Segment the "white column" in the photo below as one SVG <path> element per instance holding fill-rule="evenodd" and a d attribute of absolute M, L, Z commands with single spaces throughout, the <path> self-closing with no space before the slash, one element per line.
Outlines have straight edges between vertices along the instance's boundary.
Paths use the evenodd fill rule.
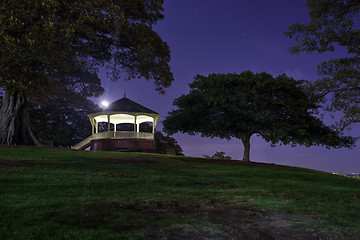
<path fill-rule="evenodd" d="M 134 137 L 137 138 L 137 117 L 135 114 L 134 123 Z"/>
<path fill-rule="evenodd" d="M 108 138 L 110 138 L 110 115 L 109 114 L 107 115 L 108 121 L 108 129 L 107 127 L 108 134 Z"/>
<path fill-rule="evenodd" d="M 98 133 L 98 123 L 95 119 L 95 133 Z"/>
<path fill-rule="evenodd" d="M 153 117 L 153 122 L 152 131 L 153 135 L 155 131 L 155 119 Z"/>

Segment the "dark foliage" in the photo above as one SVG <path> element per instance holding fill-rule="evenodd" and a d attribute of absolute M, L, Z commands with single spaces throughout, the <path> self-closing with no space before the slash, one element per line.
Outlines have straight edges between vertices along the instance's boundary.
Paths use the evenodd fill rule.
<path fill-rule="evenodd" d="M 220 152 L 216 151 L 216 153 L 211 156 L 207 155 L 203 155 L 204 158 L 214 159 L 221 160 L 231 160 L 233 159 L 229 156 L 225 156 L 225 152 Z"/>
<path fill-rule="evenodd" d="M 298 44 L 289 50 L 293 53 L 308 52 L 306 53 L 317 52 L 321 53 L 338 49 L 345 48 L 348 53 L 347 57 L 331 59 L 322 63 L 318 66 L 318 72 L 322 79 L 316 81 L 310 90 L 328 97 L 330 101 L 325 105 L 325 109 L 330 112 L 343 111 L 343 116 L 337 124 L 337 129 L 342 130 L 354 123 L 360 123 L 360 33 L 358 21 L 360 12 L 360 2 L 357 0 L 308 0 L 307 4 L 311 21 L 307 24 L 303 23 L 296 23 L 291 25 L 285 34 L 291 38 L 294 38 Z"/>
<path fill-rule="evenodd" d="M 5 117 L 0 119 L 0 143 L 15 144 L 37 144 L 29 122 L 20 119 L 29 119 L 28 110 L 28 103 L 37 108 L 44 109 L 57 103 L 48 103 L 59 99 L 67 106 L 74 106 L 76 102 L 66 102 L 66 96 L 76 94 L 80 97 L 95 97 L 103 92 L 97 73 L 99 68 L 107 63 L 109 77 L 115 81 L 126 72 L 129 78 L 142 77 L 149 80 L 153 80 L 157 90 L 161 93 L 172 83 L 173 77 L 168 64 L 170 60 L 170 51 L 168 46 L 152 28 L 163 16 L 162 0 L 124 0 L 120 1 L 108 0 L 59 0 L 49 1 L 5 0 L 0 3 L 0 90 L 6 92 L 0 113 Z M 81 109 L 81 104 L 73 109 Z M 24 142 L 25 137 L 30 141 Z"/>
<path fill-rule="evenodd" d="M 71 147 L 91 135 L 91 125 L 87 114 L 100 111 L 99 107 L 91 101 L 86 98 L 75 95 L 73 96 L 67 96 L 66 99 L 55 96 L 46 104 L 30 108 L 30 114 L 34 131 L 40 139 L 43 144 L 47 144 L 48 140 L 54 147 Z M 73 102 L 75 104 L 69 104 L 69 102 Z"/>
<path fill-rule="evenodd" d="M 199 133 L 204 137 L 218 137 L 228 139 L 234 137 L 242 140 L 245 148 L 243 160 L 249 161 L 250 138 L 253 134 L 257 134 L 272 144 L 290 144 L 294 146 L 298 144 L 309 147 L 315 145 L 324 145 L 328 147 L 350 147 L 353 143 L 353 139 L 349 137 L 340 137 L 337 132 L 324 125 L 325 124 L 311 113 L 318 108 L 318 96 L 306 94 L 302 87 L 303 82 L 294 80 L 284 74 L 275 78 L 266 73 L 255 74 L 250 71 L 246 71 L 239 74 L 212 74 L 208 76 L 196 75 L 194 82 L 189 84 L 191 89 L 189 94 L 183 95 L 176 99 L 173 104 L 179 108 L 171 111 L 163 122 L 164 128 L 167 133 L 172 134 L 179 132 L 192 135 Z"/>
<path fill-rule="evenodd" d="M 166 154 L 170 152 L 174 153 L 176 155 L 184 155 L 182 149 L 176 140 L 172 137 L 167 135 L 165 136 L 162 132 L 158 131 L 156 131 L 155 134 L 155 139 L 156 151 L 157 153 Z"/>

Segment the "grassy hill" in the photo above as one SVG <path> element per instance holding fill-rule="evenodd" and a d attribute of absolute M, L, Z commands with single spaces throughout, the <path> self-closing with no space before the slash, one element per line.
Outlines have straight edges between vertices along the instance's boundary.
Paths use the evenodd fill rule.
<path fill-rule="evenodd" d="M 70 150 L 11 147 L 1 146 L 0 154 L 0 239 L 14 240 L 67 239 L 257 239 L 360 239 L 360 181 L 358 180 L 313 170 L 266 164 L 245 164 L 235 161 L 220 161 L 152 154 L 74 151 Z"/>

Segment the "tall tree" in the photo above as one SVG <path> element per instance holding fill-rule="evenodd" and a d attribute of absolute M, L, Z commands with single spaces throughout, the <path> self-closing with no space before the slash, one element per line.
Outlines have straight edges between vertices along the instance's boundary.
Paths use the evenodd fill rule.
<path fill-rule="evenodd" d="M 325 109 L 331 112 L 342 111 L 343 115 L 337 126 L 339 130 L 343 130 L 351 124 L 360 122 L 360 35 L 359 24 L 354 24 L 354 20 L 358 21 L 360 10 L 360 2 L 357 0 L 307 0 L 307 8 L 309 9 L 310 23 L 296 23 L 291 25 L 285 33 L 288 36 L 295 39 L 298 44 L 289 50 L 293 53 L 308 52 L 306 53 L 317 52 L 321 53 L 329 51 L 334 51 L 338 48 L 346 48 L 348 53 L 348 57 L 330 59 L 321 63 L 318 67 L 318 73 L 323 77 L 312 85 L 312 90 L 324 96 L 328 95 L 329 102 L 325 105 Z"/>
<path fill-rule="evenodd" d="M 176 99 L 173 104 L 179 108 L 171 111 L 163 122 L 165 131 L 171 134 L 178 132 L 192 134 L 200 133 L 204 137 L 218 137 L 228 139 L 234 137 L 240 139 L 244 146 L 243 161 L 250 161 L 250 139 L 252 135 L 257 134 L 273 145 L 277 143 L 308 146 L 317 145 L 324 145 L 328 147 L 351 147 L 354 142 L 353 138 L 339 136 L 336 131 L 324 125 L 322 121 L 311 113 L 318 108 L 317 97 L 306 94 L 302 87 L 302 81 L 297 81 L 283 74 L 275 78 L 266 73 L 255 74 L 250 71 L 246 71 L 239 74 L 210 74 L 209 76 L 195 75 L 195 81 L 189 84 L 191 89 L 189 94 L 183 95 Z"/>
<path fill-rule="evenodd" d="M 0 2 L 0 91 L 6 91 L 0 111 L 0 143 L 11 144 L 40 144 L 31 128 L 27 102 L 31 101 L 33 105 L 41 106 L 45 102 L 50 101 L 52 96 L 63 97 L 63 93 L 68 91 L 72 94 L 77 94 L 82 97 L 97 96 L 103 92 L 97 73 L 99 67 L 109 62 L 108 72 L 114 80 L 118 79 L 123 72 L 128 73 L 128 78 L 141 77 L 153 80 L 157 90 L 162 93 L 173 81 L 173 77 L 169 67 L 170 53 L 168 46 L 152 29 L 153 25 L 163 18 L 163 0 L 100 0 L 96 1 L 88 0 L 49 0 L 39 1 L 17 0 L 18 1 L 6 0 Z"/>

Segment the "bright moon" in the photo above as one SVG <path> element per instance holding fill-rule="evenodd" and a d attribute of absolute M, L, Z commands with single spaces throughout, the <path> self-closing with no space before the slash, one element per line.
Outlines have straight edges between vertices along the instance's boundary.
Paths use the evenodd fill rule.
<path fill-rule="evenodd" d="M 110 104 L 106 101 L 102 101 L 102 103 L 101 103 L 103 107 L 106 107 Z"/>

